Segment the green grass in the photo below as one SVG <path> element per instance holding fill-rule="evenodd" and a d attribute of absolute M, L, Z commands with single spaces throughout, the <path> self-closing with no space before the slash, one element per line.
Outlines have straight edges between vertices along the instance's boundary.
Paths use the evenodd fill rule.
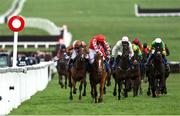
<path fill-rule="evenodd" d="M 14 0 L 0 0 L 0 15 L 4 14 L 11 6 L 11 5 L 13 1 Z"/>
<path fill-rule="evenodd" d="M 69 93 L 69 87 L 67 90 L 63 89 L 62 90 L 58 84 L 57 75 L 55 77 L 49 84 L 45 90 L 41 92 L 39 92 L 29 100 L 24 102 L 18 109 L 13 110 L 10 114 L 11 115 L 28 115 L 26 114 L 39 115 L 67 115 L 96 114 L 103 114 L 101 115 L 112 114 L 116 115 L 123 114 L 128 114 L 132 115 L 141 114 L 154 114 L 159 115 L 163 114 L 167 115 L 174 114 L 180 114 L 179 106 L 180 102 L 180 93 L 179 89 L 180 83 L 180 74 L 171 74 L 167 81 L 168 93 L 167 95 L 158 97 L 159 98 L 153 98 L 146 95 L 147 88 L 147 84 L 143 84 L 143 95 L 141 96 L 136 97 L 132 97 L 132 92 L 130 93 L 128 98 L 123 98 L 119 101 L 116 96 L 115 98 L 112 94 L 113 92 L 113 86 L 108 87 L 107 89 L 107 93 L 104 97 L 104 102 L 99 104 L 92 103 L 92 99 L 90 96 L 90 92 L 89 83 L 88 81 L 87 96 L 83 97 L 81 101 L 78 100 L 78 95 L 74 95 L 74 99 L 75 100 L 71 101 L 68 99 Z M 113 78 L 111 82 L 114 82 Z"/>

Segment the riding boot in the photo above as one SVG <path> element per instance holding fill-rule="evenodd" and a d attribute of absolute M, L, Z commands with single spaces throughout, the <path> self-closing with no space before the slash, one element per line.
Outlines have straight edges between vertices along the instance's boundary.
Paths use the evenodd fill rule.
<path fill-rule="evenodd" d="M 116 61 L 114 61 L 112 65 L 112 69 L 115 70 L 116 66 Z"/>
<path fill-rule="evenodd" d="M 170 67 L 168 63 L 167 64 L 167 60 L 164 54 L 163 56 L 162 54 L 163 62 L 165 64 L 165 68 L 167 72 L 170 72 Z"/>
<path fill-rule="evenodd" d="M 86 59 L 86 71 L 89 72 L 90 72 L 90 64 L 88 59 Z"/>
<path fill-rule="evenodd" d="M 165 68 L 167 72 L 170 72 L 170 68 L 169 64 L 165 64 Z"/>
<path fill-rule="evenodd" d="M 68 65 L 68 70 L 70 70 L 72 68 L 74 60 L 72 59 L 70 59 Z"/>
<path fill-rule="evenodd" d="M 104 62 L 107 74 L 110 70 L 110 67 L 107 61 L 105 59 Z"/>

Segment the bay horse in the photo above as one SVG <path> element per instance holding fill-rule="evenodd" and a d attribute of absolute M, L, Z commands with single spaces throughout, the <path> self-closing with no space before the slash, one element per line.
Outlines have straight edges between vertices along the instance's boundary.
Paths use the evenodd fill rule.
<path fill-rule="evenodd" d="M 135 52 L 134 50 L 134 55 L 131 59 L 132 63 L 132 67 L 133 67 L 131 70 L 131 84 L 133 91 L 133 97 L 134 97 L 140 94 L 142 95 L 141 80 L 141 69 L 140 68 L 141 58 L 138 54 L 138 53 L 137 49 Z"/>
<path fill-rule="evenodd" d="M 72 100 L 73 100 L 73 98 L 72 93 L 76 94 L 76 82 L 79 81 L 80 81 L 79 90 L 79 100 L 83 99 L 82 98 L 82 95 L 85 96 L 86 96 L 86 84 L 87 86 L 86 77 L 86 71 L 87 73 L 86 67 L 86 63 L 87 61 L 85 57 L 87 55 L 86 50 L 85 48 L 81 47 L 79 47 L 77 51 L 77 55 L 75 59 L 74 64 L 70 70 L 70 79 L 71 83 L 70 84 L 70 95 L 69 99 Z M 84 88 L 83 95 L 82 92 L 82 87 L 84 84 Z"/>
<path fill-rule="evenodd" d="M 156 46 L 158 47 L 155 47 L 155 51 L 154 56 L 155 54 L 153 61 L 152 59 L 151 71 L 148 78 L 149 78 L 148 81 L 149 81 L 149 85 L 147 94 L 150 95 L 152 91 L 152 97 L 156 97 L 156 95 L 160 93 L 161 94 L 167 93 L 166 83 L 165 70 L 165 65 L 163 64 L 162 51 L 161 47 L 160 46 Z"/>
<path fill-rule="evenodd" d="M 65 58 L 65 51 L 64 51 L 60 49 L 59 48 L 57 55 L 59 59 L 57 61 L 57 66 L 56 67 L 58 72 L 59 80 L 58 82 L 62 89 L 65 85 L 65 89 L 67 89 L 67 82 L 69 79 L 68 64 L 67 66 L 68 62 L 68 60 L 69 59 Z M 63 81 L 63 76 L 64 78 L 64 84 Z"/>
<path fill-rule="evenodd" d="M 119 101 L 121 97 L 120 93 L 121 95 L 121 91 L 123 84 L 124 86 L 124 97 L 128 97 L 128 92 L 130 88 L 130 74 L 129 59 L 129 51 L 130 53 L 129 47 L 129 43 L 125 43 L 121 44 L 123 45 L 123 51 L 122 56 L 117 56 L 116 61 L 117 61 L 116 64 L 117 65 L 113 73 L 113 76 L 115 80 L 115 83 L 113 95 L 116 96 L 117 94 L 116 90 L 117 86 L 118 83 L 118 99 Z"/>
<path fill-rule="evenodd" d="M 95 101 L 95 103 L 99 102 L 97 103 L 103 102 L 103 97 L 105 84 L 107 76 L 107 71 L 106 73 L 105 65 L 103 60 L 103 56 L 99 53 L 97 53 L 95 57 L 94 63 L 92 64 L 90 72 L 90 79 L 91 91 L 91 95 L 92 97 Z M 96 98 L 98 97 L 97 86 L 96 88 L 97 84 L 100 84 L 100 95 L 98 99 Z"/>

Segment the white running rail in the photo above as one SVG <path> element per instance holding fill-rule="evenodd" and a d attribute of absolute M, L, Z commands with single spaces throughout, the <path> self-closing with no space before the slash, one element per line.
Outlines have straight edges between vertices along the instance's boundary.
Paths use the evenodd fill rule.
<path fill-rule="evenodd" d="M 39 64 L 30 66 L 20 67 L 14 68 L 10 67 L 6 68 L 0 68 L 0 115 L 5 115 L 9 113 L 13 108 L 17 108 L 23 102 L 26 100 L 31 99 L 29 98 L 37 92 L 45 89 L 48 83 L 51 79 L 51 67 L 53 64 L 53 62 L 49 61 L 51 62 L 43 62 Z"/>

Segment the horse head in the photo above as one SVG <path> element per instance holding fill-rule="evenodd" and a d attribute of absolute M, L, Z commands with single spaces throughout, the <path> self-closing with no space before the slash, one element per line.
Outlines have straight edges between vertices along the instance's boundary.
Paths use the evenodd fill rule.
<path fill-rule="evenodd" d="M 122 42 L 123 48 L 123 50 L 121 58 L 119 63 L 121 64 L 119 64 L 120 66 L 123 70 L 127 70 L 128 69 L 129 61 L 129 54 L 130 52 L 129 47 L 129 43 L 128 42 L 124 42 L 123 44 Z"/>
<path fill-rule="evenodd" d="M 85 69 L 85 67 L 84 67 L 86 62 L 86 58 L 85 58 L 87 54 L 86 53 L 84 48 L 83 47 L 79 47 L 78 49 L 77 47 L 77 55 L 75 59 L 75 67 L 78 68 L 82 68 L 80 69 L 84 68 Z"/>
<path fill-rule="evenodd" d="M 128 57 L 130 52 L 129 47 L 129 43 L 127 42 L 123 42 L 122 45 L 123 45 L 123 49 L 122 56 L 124 57 Z"/>
<path fill-rule="evenodd" d="M 94 60 L 95 66 L 96 70 L 97 68 L 98 75 L 102 75 L 103 71 L 104 70 L 105 70 L 104 62 L 103 61 L 103 57 L 101 53 L 97 53 L 95 57 L 95 62 Z"/>
<path fill-rule="evenodd" d="M 161 44 L 157 44 L 157 46 L 155 47 L 155 51 L 154 55 L 155 53 L 155 57 L 154 61 L 158 63 L 156 64 L 162 64 L 162 51 L 163 51 L 161 46 L 159 45 Z"/>

